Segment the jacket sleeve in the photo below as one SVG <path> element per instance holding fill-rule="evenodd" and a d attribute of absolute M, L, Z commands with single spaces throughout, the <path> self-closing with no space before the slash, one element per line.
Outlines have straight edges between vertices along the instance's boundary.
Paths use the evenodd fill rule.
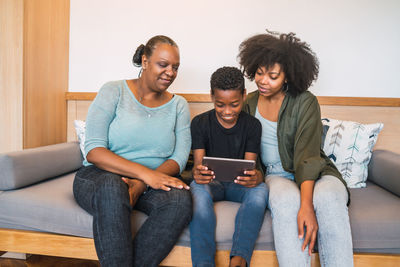
<path fill-rule="evenodd" d="M 307 97 L 304 99 L 300 96 L 300 106 L 299 108 L 297 128 L 295 136 L 294 151 L 294 158 L 295 180 L 298 185 L 307 180 L 315 180 L 319 178 L 322 171 L 326 165 L 326 161 L 321 156 L 320 148 L 321 146 L 321 141 L 322 127 L 319 103 L 314 95 L 310 94 L 306 94 Z"/>

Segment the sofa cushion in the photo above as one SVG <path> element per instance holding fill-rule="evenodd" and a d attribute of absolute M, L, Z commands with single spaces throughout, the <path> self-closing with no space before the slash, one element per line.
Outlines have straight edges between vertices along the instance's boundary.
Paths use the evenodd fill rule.
<path fill-rule="evenodd" d="M 92 216 L 78 206 L 73 196 L 72 189 L 75 173 L 71 173 L 61 177 L 45 181 L 22 189 L 5 191 L 0 191 L 0 228 L 6 228 L 42 231 L 86 237 L 93 237 L 92 228 Z M 217 212 L 217 221 L 216 238 L 219 242 L 218 249 L 230 249 L 231 245 L 231 240 L 234 230 L 234 218 L 239 207 L 238 203 L 224 201 L 216 203 L 215 208 Z M 268 211 L 260 235 L 256 249 L 262 249 L 273 250 L 273 241 L 271 227 L 271 217 Z M 132 228 L 134 234 L 146 219 L 146 215 L 138 211 L 134 210 L 132 214 Z M 182 234 L 178 242 L 179 245 L 190 246 L 190 235 L 187 227 Z"/>
<path fill-rule="evenodd" d="M 0 190 L 9 190 L 19 188 L 39 182 L 49 178 L 65 174 L 76 170 L 83 164 L 78 142 L 71 142 L 69 143 L 65 143 L 40 147 L 21 151 L 0 154 Z"/>
<path fill-rule="evenodd" d="M 374 249 L 378 252 L 384 251 L 384 249 L 390 249 L 396 253 L 400 253 L 400 198 L 371 182 L 367 182 L 367 187 L 362 189 L 350 189 L 351 203 L 349 207 L 349 211 L 353 241 L 353 246 L 355 250 L 368 252 Z"/>
<path fill-rule="evenodd" d="M 235 219 L 238 210 L 241 204 L 227 201 L 219 201 L 221 202 L 216 202 L 214 207 L 216 212 L 217 225 L 216 230 L 217 249 L 224 250 L 230 250 L 232 246 L 232 239 L 234 231 Z M 256 243 L 255 250 L 274 250 L 273 238 L 272 229 L 272 220 L 271 215 L 269 209 L 265 214 L 265 218 Z"/>
<path fill-rule="evenodd" d="M 92 217 L 77 205 L 72 194 L 72 187 L 74 172 L 61 177 L 49 180 L 27 187 L 15 190 L 4 191 L 0 193 L 0 227 L 9 227 L 26 230 L 33 229 L 39 231 L 59 233 L 87 237 L 92 237 Z"/>
<path fill-rule="evenodd" d="M 74 172 L 61 177 L 36 184 L 22 189 L 6 191 L 0 191 L 0 228 L 8 228 L 49 232 L 87 237 L 92 237 L 92 216 L 78 206 L 73 197 L 72 188 Z M 372 183 L 367 182 L 367 188 L 361 189 L 351 189 L 352 202 L 349 208 L 354 250 L 361 252 L 383 252 L 400 253 L 400 212 L 396 212 L 400 206 L 400 198 Z M 217 227 L 216 231 L 217 249 L 226 250 L 231 249 L 231 241 L 234 230 L 234 220 L 240 204 L 226 201 L 222 201 L 215 204 L 215 208 L 217 216 Z M 268 210 L 256 244 L 255 250 L 274 250 L 271 217 Z M 146 215 L 135 210 L 132 214 L 132 228 L 134 234 L 146 219 Z M 188 228 L 186 228 L 178 241 L 178 245 L 190 246 L 190 237 Z"/>
<path fill-rule="evenodd" d="M 74 120 L 74 126 L 75 130 L 79 143 L 81 151 L 83 157 L 85 157 L 85 148 L 84 150 L 85 138 L 86 126 L 86 122 L 82 120 Z"/>
<path fill-rule="evenodd" d="M 372 155 L 371 161 L 368 167 L 369 173 L 368 180 L 373 182 L 383 188 L 395 194 L 400 197 L 400 176 L 399 178 L 400 170 L 400 154 L 385 150 L 375 150 Z"/>

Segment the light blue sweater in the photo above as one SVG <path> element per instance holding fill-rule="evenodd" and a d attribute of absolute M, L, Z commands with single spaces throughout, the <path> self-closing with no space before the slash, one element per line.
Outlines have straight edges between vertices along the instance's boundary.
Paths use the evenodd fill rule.
<path fill-rule="evenodd" d="M 190 126 L 190 114 L 188 105 L 186 101 L 183 97 L 176 95 L 168 102 L 158 107 L 152 108 L 147 107 L 138 102 L 129 88 L 125 80 L 106 83 L 100 90 L 89 109 L 86 121 L 86 126 L 85 149 L 86 154 L 95 147 L 103 147 L 108 149 L 116 154 L 129 160 L 143 165 L 154 170 L 169 158 L 177 162 L 182 172 L 187 161 L 191 145 Z M 91 164 L 85 160 L 83 165 L 87 166 Z"/>

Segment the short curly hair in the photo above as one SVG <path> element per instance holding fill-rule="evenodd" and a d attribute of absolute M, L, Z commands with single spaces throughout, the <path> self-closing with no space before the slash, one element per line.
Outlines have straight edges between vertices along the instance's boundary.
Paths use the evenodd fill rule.
<path fill-rule="evenodd" d="M 276 62 L 280 65 L 286 77 L 287 83 L 287 92 L 293 95 L 297 95 L 307 90 L 311 85 L 313 81 L 317 79 L 319 71 L 319 61 L 315 54 L 307 43 L 303 42 L 295 36 L 295 33 L 282 34 L 271 32 L 267 30 L 268 33 L 255 35 L 247 39 L 240 44 L 238 59 L 244 73 L 247 78 L 254 80 L 257 69 L 260 67 L 271 68 Z"/>
<path fill-rule="evenodd" d="M 225 66 L 218 69 L 211 75 L 210 83 L 211 89 L 211 94 L 214 95 L 214 90 L 218 89 L 221 90 L 239 90 L 241 94 L 244 94 L 245 87 L 244 84 L 244 78 L 243 74 L 238 68 L 234 67 L 229 67 Z"/>

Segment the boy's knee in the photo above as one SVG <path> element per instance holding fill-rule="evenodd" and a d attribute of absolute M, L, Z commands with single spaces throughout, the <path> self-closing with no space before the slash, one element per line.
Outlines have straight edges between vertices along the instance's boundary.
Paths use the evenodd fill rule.
<path fill-rule="evenodd" d="M 198 216 L 206 218 L 207 217 L 211 214 L 214 213 L 214 203 L 210 195 L 206 192 L 205 192 L 201 194 L 194 194 L 192 195 L 193 199 L 193 212 Z"/>
<path fill-rule="evenodd" d="M 193 181 L 190 186 L 191 189 L 190 190 L 193 200 L 194 203 L 199 202 L 207 202 L 212 201 L 212 199 L 209 187 L 207 184 L 198 184 Z"/>
<path fill-rule="evenodd" d="M 266 206 L 268 202 L 269 192 L 267 187 L 264 182 L 256 187 L 250 189 L 246 194 L 244 202 L 248 202 L 252 204 L 260 207 L 264 207 Z"/>

